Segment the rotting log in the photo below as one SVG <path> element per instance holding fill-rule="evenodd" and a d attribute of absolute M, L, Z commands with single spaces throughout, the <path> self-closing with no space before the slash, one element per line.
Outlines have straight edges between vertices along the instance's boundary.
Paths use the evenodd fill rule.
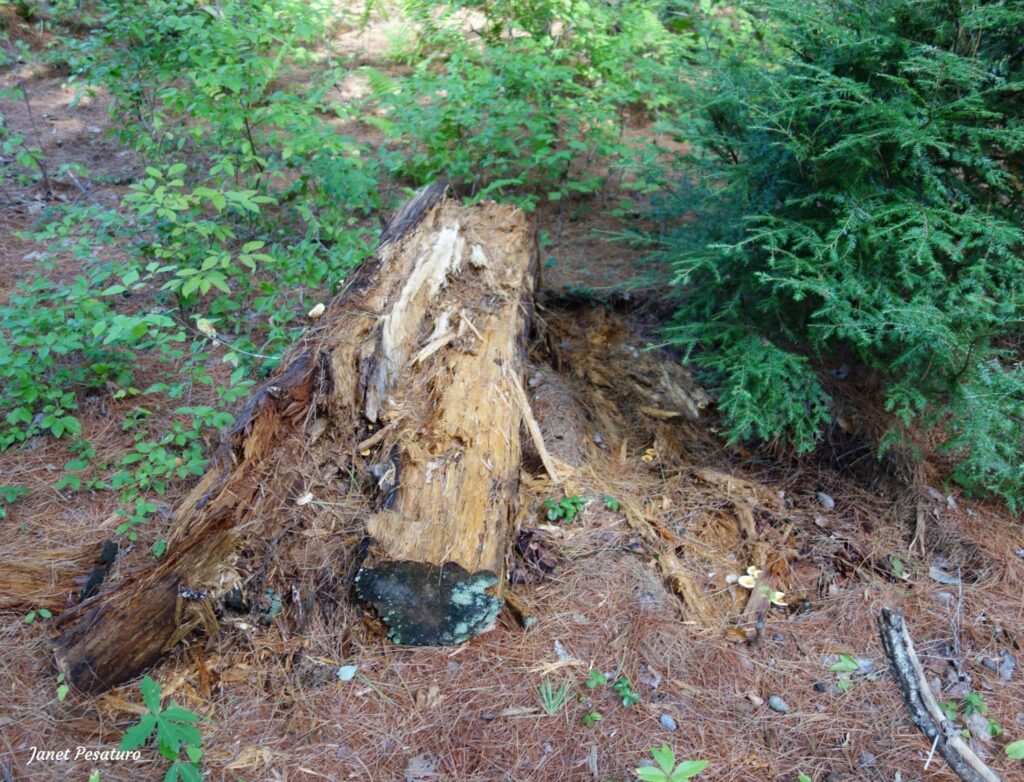
<path fill-rule="evenodd" d="M 84 692 L 99 692 L 140 673 L 197 630 L 216 633 L 223 596 L 247 582 L 256 552 L 303 521 L 311 507 L 331 505 L 339 475 L 365 475 L 375 507 L 365 521 L 366 557 L 355 579 L 356 595 L 376 608 L 394 642 L 409 644 L 455 644 L 491 627 L 502 604 L 493 589 L 501 580 L 519 495 L 522 379 L 537 263 L 536 233 L 520 210 L 492 203 L 468 207 L 446 198 L 443 184 L 425 188 L 400 211 L 385 230 L 377 253 L 357 269 L 313 329 L 289 352 L 277 374 L 251 397 L 205 476 L 176 510 L 166 556 L 158 563 L 134 570 L 60 618 L 64 633 L 55 643 L 55 657 L 68 681 Z"/>

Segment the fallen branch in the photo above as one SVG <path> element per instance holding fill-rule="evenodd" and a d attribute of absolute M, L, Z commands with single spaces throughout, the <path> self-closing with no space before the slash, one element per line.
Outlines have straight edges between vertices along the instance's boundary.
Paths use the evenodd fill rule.
<path fill-rule="evenodd" d="M 877 622 L 883 646 L 897 680 L 914 724 L 933 742 L 933 746 L 946 760 L 952 770 L 965 782 L 1005 782 L 1002 778 L 982 761 L 962 738 L 959 731 L 945 716 L 928 683 L 908 632 L 901 612 L 883 609 Z"/>

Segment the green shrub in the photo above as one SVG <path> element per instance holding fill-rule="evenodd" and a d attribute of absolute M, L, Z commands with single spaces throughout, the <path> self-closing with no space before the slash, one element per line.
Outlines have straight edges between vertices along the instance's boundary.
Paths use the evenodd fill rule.
<path fill-rule="evenodd" d="M 604 3 L 541 0 L 501 2 L 406 3 L 406 10 L 420 25 L 421 51 L 433 51 L 405 78 L 389 78 L 376 71 L 368 72 L 375 100 L 383 116 L 366 118 L 386 132 L 394 152 L 391 168 L 401 176 L 420 184 L 444 175 L 465 186 L 473 199 L 504 197 L 531 209 L 543 200 L 556 200 L 600 190 L 610 172 L 631 166 L 637 151 L 622 141 L 628 110 L 656 112 L 672 102 L 676 81 L 670 62 L 683 39 L 670 33 L 657 15 L 662 4 L 634 0 L 612 7 Z M 479 32 L 485 43 L 467 37 L 453 12 L 468 7 L 483 14 L 487 22 Z"/>
<path fill-rule="evenodd" d="M 668 334 L 717 384 L 731 439 L 787 437 L 801 451 L 812 449 L 830 419 L 829 399 L 815 371 L 848 359 L 886 379 L 885 405 L 895 424 L 883 447 L 917 426 L 932 431 L 959 463 L 953 477 L 970 490 L 995 493 L 1017 508 L 1024 499 L 1024 372 L 1021 368 L 1024 268 L 1024 128 L 1022 121 L 1024 10 L 1017 4 L 928 0 L 815 0 L 806 4 L 761 3 L 776 24 L 779 41 L 767 63 L 729 56 L 711 64 L 691 97 L 695 109 L 674 130 L 697 143 L 686 177 L 658 203 L 659 217 L 672 223 L 659 255 L 673 268 L 682 303 Z"/>
<path fill-rule="evenodd" d="M 98 25 L 83 40 L 68 39 L 57 53 L 69 61 L 75 83 L 85 92 L 100 85 L 112 95 L 113 126 L 122 142 L 138 150 L 149 163 L 162 166 L 174 160 L 189 160 L 188 187 L 249 191 L 278 203 L 272 219 L 248 227 L 250 235 L 276 227 L 302 239 L 289 242 L 296 254 L 315 261 L 303 266 L 321 275 L 308 284 L 319 285 L 329 278 L 335 284 L 370 251 L 375 235 L 359 222 L 378 207 L 378 163 L 365 146 L 337 129 L 332 122 L 349 109 L 332 103 L 329 95 L 348 71 L 328 52 L 321 51 L 331 21 L 337 17 L 333 4 L 317 0 L 274 0 L 259 3 L 225 0 L 214 5 L 196 0 L 150 0 L 140 3 L 123 0 L 101 0 Z"/>

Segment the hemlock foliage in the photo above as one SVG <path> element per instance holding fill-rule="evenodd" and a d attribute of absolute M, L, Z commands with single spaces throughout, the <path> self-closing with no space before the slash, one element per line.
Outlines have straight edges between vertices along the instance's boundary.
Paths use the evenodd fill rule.
<path fill-rule="evenodd" d="M 786 438 L 801 451 L 811 450 L 830 420 L 830 398 L 817 372 L 848 360 L 880 374 L 886 381 L 885 406 L 896 422 L 882 449 L 918 426 L 928 430 L 957 461 L 953 477 L 970 491 L 997 494 L 1018 511 L 1024 502 L 1024 370 L 1021 365 L 1024 312 L 1024 3 L 932 0 L 813 0 L 807 3 L 759 3 L 759 11 L 777 20 L 776 43 L 756 61 L 733 55 L 711 61 L 691 96 L 694 109 L 674 130 L 695 144 L 680 184 L 658 203 L 659 216 L 677 226 L 665 236 L 660 256 L 671 264 L 683 301 L 668 334 L 715 382 L 731 440 Z"/>

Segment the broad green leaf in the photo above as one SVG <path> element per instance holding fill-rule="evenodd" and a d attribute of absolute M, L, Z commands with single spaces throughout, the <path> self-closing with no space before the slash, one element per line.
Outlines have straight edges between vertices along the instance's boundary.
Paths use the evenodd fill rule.
<path fill-rule="evenodd" d="M 660 749 L 656 748 L 651 749 L 652 756 L 657 764 L 666 774 L 670 774 L 675 764 L 675 759 L 673 751 L 668 744 L 663 744 Z"/>
<path fill-rule="evenodd" d="M 692 778 L 704 770 L 708 765 L 708 761 L 704 760 L 689 760 L 681 763 L 676 768 L 672 775 L 672 780 L 683 780 Z"/>
<path fill-rule="evenodd" d="M 152 713 L 143 715 L 138 723 L 126 730 L 122 737 L 120 744 L 120 750 L 132 750 L 141 747 L 147 740 L 151 734 L 156 724 L 156 716 Z"/>
<path fill-rule="evenodd" d="M 160 685 L 148 675 L 145 676 L 140 684 L 140 688 L 145 705 L 154 714 L 160 713 L 161 689 Z"/>

